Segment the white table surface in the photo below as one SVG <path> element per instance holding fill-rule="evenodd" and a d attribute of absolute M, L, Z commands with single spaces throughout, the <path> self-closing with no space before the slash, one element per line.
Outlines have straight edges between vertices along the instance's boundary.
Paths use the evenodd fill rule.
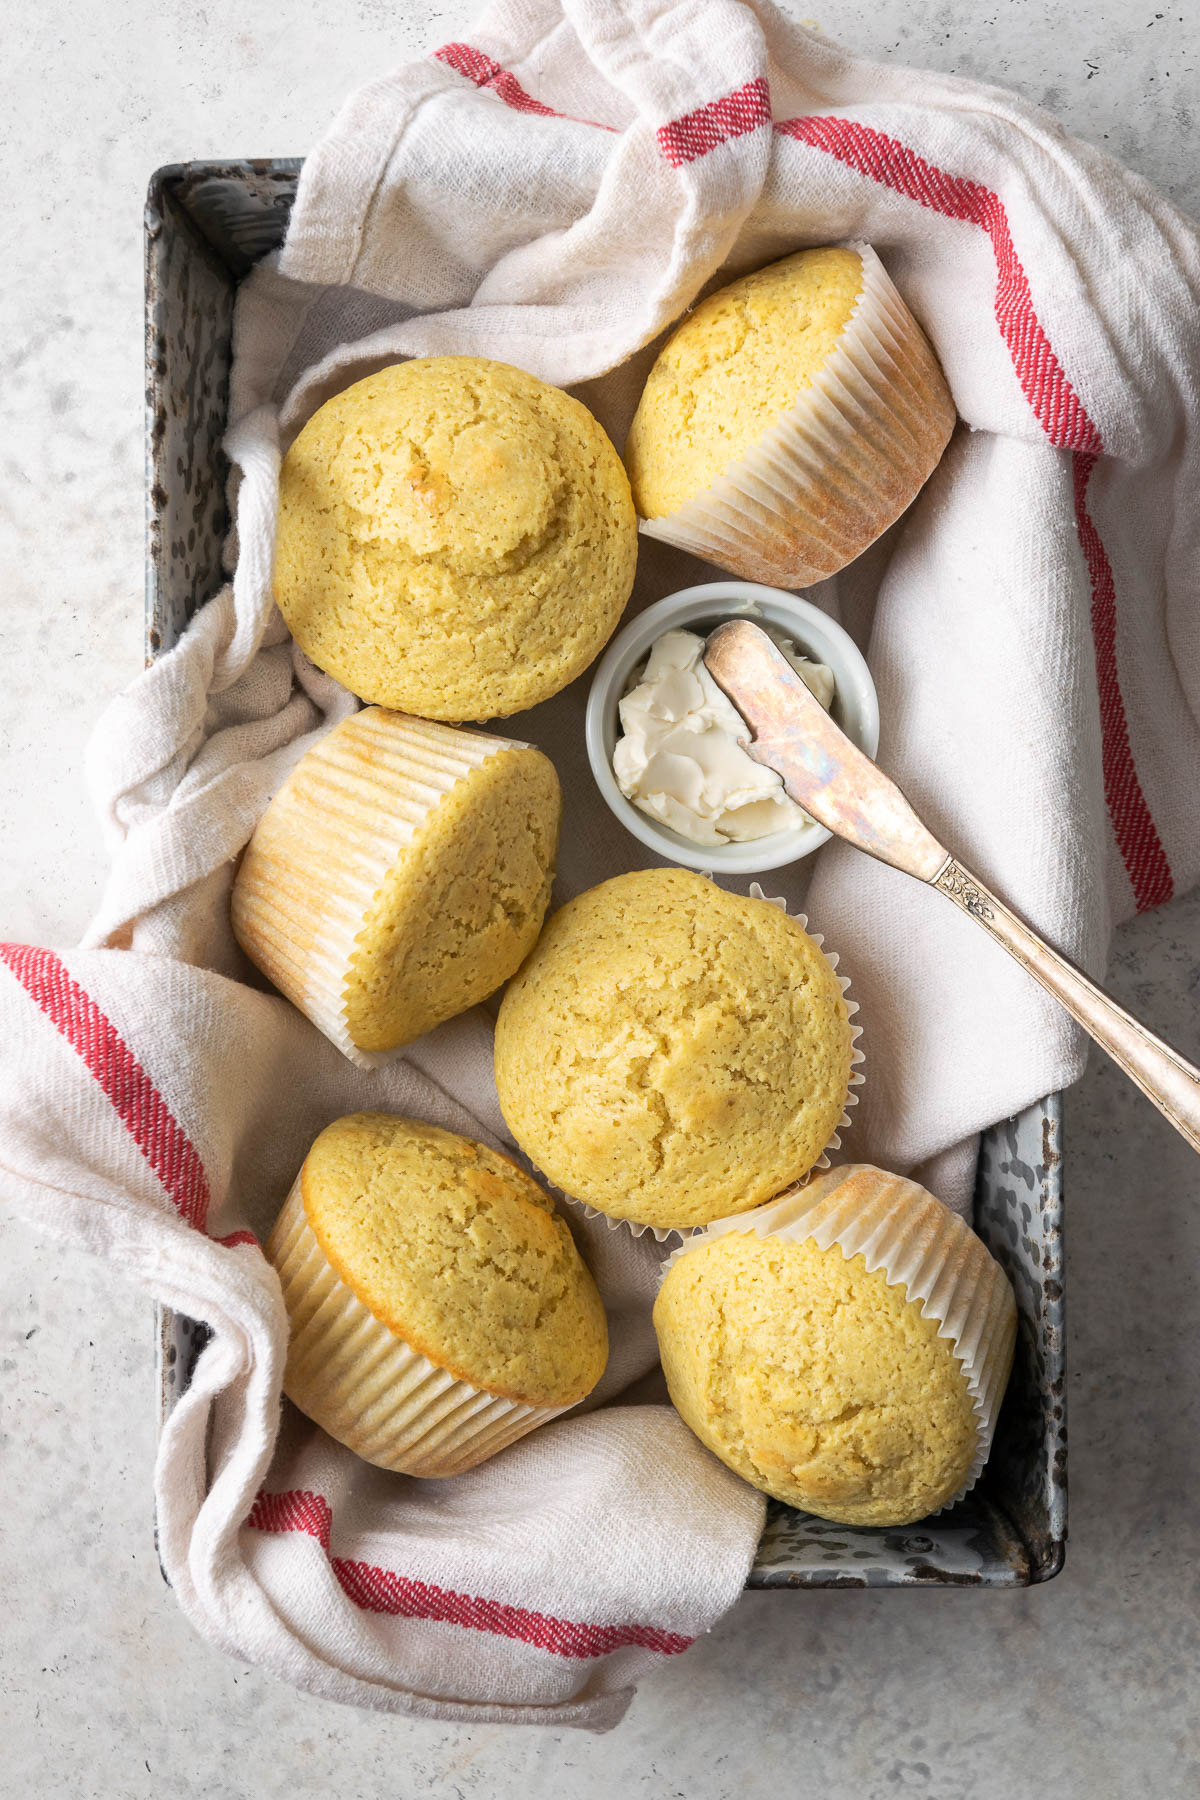
<path fill-rule="evenodd" d="M 608 1736 L 420 1724 L 347 1710 L 300 1695 L 208 1648 L 183 1621 L 157 1570 L 151 1517 L 154 1404 L 148 1307 L 106 1272 L 7 1223 L 1 1267 L 0 1795 L 227 1800 L 325 1791 L 338 1796 L 705 1800 L 879 1800 L 912 1793 L 930 1800 L 1129 1800 L 1200 1792 L 1200 1507 L 1200 1296 L 1197 1162 L 1148 1105 L 1099 1059 L 1067 1103 L 1071 1539 L 1064 1575 L 1031 1592 L 774 1592 L 747 1595 L 706 1641 L 647 1680 L 623 1724 Z M 191 157 L 304 153 L 347 92 L 368 76 L 464 31 L 475 7 L 432 0 L 45 1 L 7 11 L 0 345 L 3 479 L 0 507 L 0 935 L 61 946 L 75 940 L 98 895 L 104 864 L 81 780 L 82 746 L 104 699 L 140 667 L 143 563 L 141 198 L 153 167 Z M 790 0 L 854 48 L 1006 84 L 1043 103 L 1200 215 L 1200 9 L 1195 2 L 1012 0 Z M 1110 980 L 1115 993 L 1195 1059 L 1200 1057 L 1200 900 L 1189 899 L 1122 932 Z"/>

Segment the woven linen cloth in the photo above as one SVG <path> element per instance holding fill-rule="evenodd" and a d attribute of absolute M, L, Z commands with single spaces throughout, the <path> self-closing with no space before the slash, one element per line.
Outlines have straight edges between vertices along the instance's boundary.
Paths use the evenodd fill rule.
<path fill-rule="evenodd" d="M 808 244 L 863 238 L 874 245 L 938 350 L 964 424 L 909 514 L 854 566 L 813 594 L 865 647 L 881 696 L 881 761 L 945 840 L 1064 951 L 1099 973 L 1113 923 L 1186 889 L 1198 875 L 1197 437 L 1200 259 L 1196 229 L 1140 180 L 1009 93 L 858 58 L 761 5 L 724 0 L 516 0 L 488 11 L 474 32 L 356 93 L 306 164 L 285 246 L 241 287 L 228 449 L 236 471 L 232 581 L 102 719 L 88 771 L 112 846 L 113 875 L 83 950 L 3 949 L 0 1162 L 6 1194 L 33 1221 L 97 1255 L 212 1334 L 162 1436 L 155 1481 L 163 1565 L 188 1616 L 210 1641 L 319 1695 L 419 1716 L 610 1726 L 641 1676 L 713 1624 L 741 1590 L 762 1521 L 762 1499 L 704 1453 L 656 1391 L 649 1311 L 661 1248 L 568 1209 L 609 1306 L 614 1358 L 594 1401 L 458 1480 L 422 1483 L 368 1468 L 279 1401 L 287 1322 L 259 1245 L 315 1132 L 341 1112 L 378 1106 L 510 1144 L 491 1081 L 488 1008 L 443 1026 L 377 1073 L 358 1072 L 248 969 L 229 933 L 233 861 L 270 796 L 303 750 L 356 703 L 297 654 L 273 605 L 270 582 L 279 455 L 325 396 L 400 356 L 463 352 L 505 359 L 581 395 L 620 444 L 661 333 L 708 285 Z M 840 951 L 862 1009 L 867 1082 L 845 1153 L 923 1175 L 950 1204 L 967 1203 L 975 1133 L 1080 1073 L 1081 1037 L 1035 986 L 943 898 L 833 843 L 812 864 L 765 879 Z M 582 744 L 587 679 L 504 727 L 549 751 L 568 795 L 558 897 L 648 860 L 593 791 Z M 712 573 L 682 554 L 645 542 L 633 606 Z"/>

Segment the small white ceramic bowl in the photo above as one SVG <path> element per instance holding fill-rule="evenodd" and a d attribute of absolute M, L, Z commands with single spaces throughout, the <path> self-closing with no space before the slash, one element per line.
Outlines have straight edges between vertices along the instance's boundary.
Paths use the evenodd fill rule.
<path fill-rule="evenodd" d="M 728 618 L 751 616 L 781 631 L 807 658 L 830 667 L 836 688 L 831 713 L 848 736 L 873 759 L 878 748 L 879 718 L 876 690 L 864 659 L 847 632 L 811 602 L 794 593 L 733 579 L 696 586 L 665 597 L 641 613 L 615 637 L 597 666 L 590 689 L 586 718 L 587 749 L 594 777 L 610 809 L 634 836 L 654 851 L 680 865 L 712 873 L 758 873 L 792 864 L 820 847 L 832 834 L 814 822 L 746 842 L 701 846 L 650 818 L 622 794 L 613 772 L 612 758 L 620 732 L 618 705 L 638 664 L 644 661 L 656 640 L 671 629 L 688 628 L 704 637 Z"/>

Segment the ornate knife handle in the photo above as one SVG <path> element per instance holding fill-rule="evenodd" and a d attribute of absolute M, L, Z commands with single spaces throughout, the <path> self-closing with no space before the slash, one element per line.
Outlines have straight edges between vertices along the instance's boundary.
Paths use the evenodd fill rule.
<path fill-rule="evenodd" d="M 746 752 L 781 776 L 789 796 L 830 831 L 879 860 L 937 888 L 976 921 L 1070 1012 L 1198 1152 L 1200 1148 L 1200 1073 L 1110 999 L 1080 971 L 1048 945 L 951 854 L 923 823 L 901 791 L 845 734 L 814 697 L 770 637 L 748 618 L 723 622 L 708 639 L 704 663 L 747 723 Z"/>
<path fill-rule="evenodd" d="M 1200 1149 L 1200 1072 L 1128 1014 L 1064 957 L 1052 949 L 961 863 L 950 856 L 932 883 L 988 931 L 1084 1028 L 1198 1152 Z"/>

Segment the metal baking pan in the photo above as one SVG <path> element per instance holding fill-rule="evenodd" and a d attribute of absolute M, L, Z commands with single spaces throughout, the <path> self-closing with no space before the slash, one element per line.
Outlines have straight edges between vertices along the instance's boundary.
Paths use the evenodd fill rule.
<path fill-rule="evenodd" d="M 749 1583 L 751 1587 L 915 1586 L 1020 1587 L 1052 1578 L 1062 1566 L 1066 1532 L 1066 1460 L 1063 1243 L 1060 1097 L 1053 1095 L 985 1134 L 979 1165 L 973 1222 L 1012 1280 L 1020 1313 L 1015 1365 L 989 1462 L 973 1494 L 947 1513 L 904 1529 L 850 1528 L 825 1522 L 772 1503 Z M 220 586 L 222 544 L 228 524 L 221 439 L 225 430 L 234 296 L 240 279 L 283 239 L 299 173 L 298 160 L 187 163 L 163 168 L 151 180 L 145 220 L 148 502 L 147 659 L 174 644 L 192 612 Z M 204 1326 L 163 1309 L 158 1329 L 160 1406 L 163 1419 L 186 1387 L 207 1334 Z"/>

